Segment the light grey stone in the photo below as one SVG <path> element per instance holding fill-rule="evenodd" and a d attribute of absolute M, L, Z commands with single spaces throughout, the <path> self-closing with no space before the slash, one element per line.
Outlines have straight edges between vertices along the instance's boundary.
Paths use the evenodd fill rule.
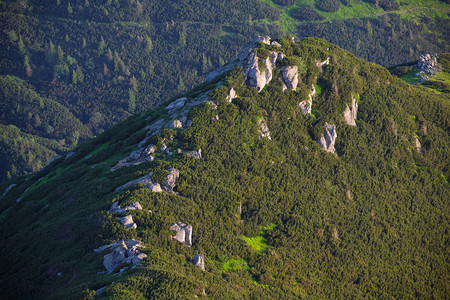
<path fill-rule="evenodd" d="M 326 151 L 332 153 L 336 152 L 335 151 L 335 147 L 334 147 L 337 136 L 336 127 L 335 125 L 328 125 L 327 122 L 324 126 L 325 128 L 325 132 L 323 136 L 318 140 L 317 141 L 322 148 Z"/>
<path fill-rule="evenodd" d="M 348 125 L 352 126 L 356 126 L 356 122 L 358 109 L 358 104 L 354 96 L 352 94 L 352 102 L 351 107 L 347 105 L 346 109 L 343 114 L 344 119 Z"/>
<path fill-rule="evenodd" d="M 178 242 L 186 244 L 189 248 L 192 244 L 192 229 L 193 229 L 191 225 L 187 225 L 183 223 L 179 222 L 175 223 L 173 223 L 170 228 L 171 230 L 176 231 L 176 235 L 171 238 L 178 241 Z"/>
<path fill-rule="evenodd" d="M 192 262 L 195 266 L 199 267 L 200 269 L 204 271 L 205 269 L 205 264 L 204 255 L 200 254 L 198 254 L 194 256 Z"/>

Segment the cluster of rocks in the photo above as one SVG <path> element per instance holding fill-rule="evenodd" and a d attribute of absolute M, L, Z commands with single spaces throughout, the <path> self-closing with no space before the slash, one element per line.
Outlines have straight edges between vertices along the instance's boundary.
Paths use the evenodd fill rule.
<path fill-rule="evenodd" d="M 137 150 L 131 152 L 129 156 L 119 161 L 110 171 L 114 171 L 123 167 L 137 165 L 147 161 L 153 161 L 155 158 L 153 154 L 156 150 L 156 147 L 153 145 L 149 145 L 146 147 L 141 147 Z"/>
<path fill-rule="evenodd" d="M 212 72 L 206 77 L 205 81 L 208 82 L 223 73 L 231 70 L 237 66 L 243 67 L 244 81 L 248 86 L 255 87 L 260 92 L 266 85 L 270 83 L 273 77 L 273 71 L 276 65 L 277 61 L 281 61 L 285 56 L 283 52 L 281 51 L 282 45 L 275 41 L 271 41 L 271 38 L 267 36 L 259 36 L 254 39 L 250 45 L 242 50 L 238 55 L 236 60 Z M 283 91 L 288 90 L 286 89 L 296 90 L 298 83 L 298 66 L 285 66 L 281 68 L 281 76 L 283 84 Z M 256 49 L 259 43 L 274 46 L 280 48 L 280 51 L 270 51 L 268 56 L 265 58 L 258 57 Z M 231 91 L 228 100 L 231 102 L 233 97 Z"/>
<path fill-rule="evenodd" d="M 275 68 L 277 60 L 280 61 L 286 56 L 280 51 L 270 51 L 270 54 L 265 58 L 258 57 L 256 50 L 252 50 L 246 59 L 245 63 L 243 65 L 244 82 L 249 86 L 254 87 L 260 92 L 272 79 L 273 73 L 273 69 Z"/>
<path fill-rule="evenodd" d="M 154 183 L 152 180 L 153 172 L 150 173 L 135 180 L 126 183 L 122 185 L 115 189 L 115 192 L 128 188 L 135 184 L 139 183 L 151 190 L 153 192 L 160 192 L 164 191 L 169 193 L 178 194 L 173 190 L 176 185 L 176 181 L 179 176 L 179 170 L 174 168 L 168 169 L 169 173 L 166 178 L 166 180 L 160 183 Z"/>
<path fill-rule="evenodd" d="M 435 54 L 426 54 L 419 56 L 418 65 L 421 69 L 416 75 L 421 77 L 421 81 L 423 82 L 427 80 L 429 80 L 429 75 L 432 75 L 442 70 L 442 66 L 438 63 L 438 56 L 435 52 Z"/>
<path fill-rule="evenodd" d="M 334 147 L 337 136 L 336 127 L 336 125 L 328 125 L 327 123 L 323 126 L 325 127 L 325 131 L 324 135 L 317 140 L 317 142 L 324 150 L 328 152 L 333 153 L 335 152 L 335 147 Z"/>
<path fill-rule="evenodd" d="M 259 132 L 261 138 L 268 138 L 266 139 L 271 140 L 271 134 L 266 123 L 263 119 L 259 119 L 257 123 L 259 126 L 258 132 Z"/>
<path fill-rule="evenodd" d="M 172 230 L 176 232 L 176 236 L 172 236 L 172 240 L 176 240 L 180 243 L 184 244 L 189 247 L 193 246 L 192 245 L 192 232 L 193 230 L 192 225 L 185 225 L 187 224 L 180 222 L 175 223 L 171 224 L 170 230 Z M 204 255 L 200 254 L 196 254 L 191 261 L 191 263 L 198 267 L 202 270 L 204 271 L 205 269 L 205 262 Z"/>
<path fill-rule="evenodd" d="M 121 240 L 119 242 L 108 245 L 102 246 L 94 250 L 95 252 L 100 253 L 110 248 L 112 252 L 104 256 L 104 265 L 108 273 L 112 273 L 116 268 L 124 264 L 134 265 L 135 266 L 140 264 L 142 260 L 148 256 L 146 254 L 141 252 L 139 249 L 144 248 L 141 241 L 133 239 L 128 239 L 127 241 Z M 126 268 L 120 270 L 121 272 Z"/>
<path fill-rule="evenodd" d="M 114 202 L 112 206 L 110 207 L 109 212 L 113 214 L 117 213 L 118 214 L 122 215 L 126 212 L 132 210 L 142 210 L 142 207 L 139 202 L 135 202 L 129 205 L 124 208 L 120 208 L 118 202 Z M 132 229 L 137 229 L 137 225 L 133 220 L 131 215 L 126 215 L 128 216 L 120 217 L 118 218 L 120 222 L 125 228 L 129 230 Z"/>
<path fill-rule="evenodd" d="M 172 239 L 184 244 L 189 247 L 192 245 L 192 225 L 185 225 L 187 224 L 180 222 L 176 222 L 178 223 L 173 223 L 170 228 L 170 230 L 176 231 L 176 235 L 171 237 L 173 238 Z"/>
<path fill-rule="evenodd" d="M 356 122 L 358 110 L 358 104 L 356 99 L 352 94 L 352 102 L 351 106 L 347 105 L 346 109 L 343 114 L 344 119 L 348 125 L 352 126 L 356 126 Z"/>
<path fill-rule="evenodd" d="M 142 210 L 142 207 L 139 202 L 135 202 L 128 205 L 124 208 L 120 208 L 120 207 L 117 201 L 113 203 L 109 210 L 110 213 L 115 214 L 113 213 L 123 214 L 128 211 L 133 210 Z"/>

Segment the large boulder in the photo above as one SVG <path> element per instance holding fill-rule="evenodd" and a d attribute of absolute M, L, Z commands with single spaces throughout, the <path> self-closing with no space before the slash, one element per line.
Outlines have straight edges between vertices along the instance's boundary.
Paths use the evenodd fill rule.
<path fill-rule="evenodd" d="M 308 99 L 305 100 L 299 103 L 300 109 L 301 109 L 303 114 L 306 115 L 310 115 L 312 111 L 312 104 L 313 100 L 317 93 L 314 84 L 311 89 L 311 91 L 309 95 L 308 94 Z"/>
<path fill-rule="evenodd" d="M 283 66 L 281 69 L 281 74 L 283 83 L 283 87 L 282 88 L 283 92 L 288 89 L 295 91 L 297 87 L 299 81 L 298 80 L 298 66 Z"/>
<path fill-rule="evenodd" d="M 167 192 L 173 193 L 175 194 L 174 190 L 173 190 L 176 184 L 176 180 L 178 179 L 179 175 L 179 170 L 175 169 L 176 168 L 171 168 L 169 171 L 169 173 L 166 178 L 167 178 L 167 180 L 160 183 L 162 190 L 166 191 Z"/>
<path fill-rule="evenodd" d="M 358 104 L 355 97 L 352 94 L 352 102 L 351 107 L 347 105 L 346 109 L 343 114 L 344 119 L 348 125 L 352 126 L 356 126 L 356 122 L 358 109 Z"/>
<path fill-rule="evenodd" d="M 198 159 L 198 158 L 202 158 L 202 152 L 200 148 L 198 151 L 192 151 L 186 152 L 186 155 L 191 156 Z"/>
<path fill-rule="evenodd" d="M 153 182 L 151 181 L 152 175 L 153 177 L 153 172 L 152 172 L 147 175 L 141 177 L 135 180 L 128 182 L 121 186 L 115 189 L 115 192 L 117 192 L 123 189 L 129 188 L 130 187 L 135 184 L 140 183 L 146 187 L 150 189 L 153 185 Z"/>
<path fill-rule="evenodd" d="M 262 138 L 266 138 L 270 140 L 271 140 L 271 134 L 268 128 L 266 123 L 263 119 L 259 119 L 257 123 L 259 126 L 258 132 L 260 133 L 260 137 Z"/>
<path fill-rule="evenodd" d="M 129 264 L 136 265 L 140 264 L 143 259 L 147 257 L 146 253 L 142 253 L 139 249 L 144 247 L 140 241 L 132 239 L 130 239 L 125 242 L 124 240 L 108 245 L 102 246 L 94 250 L 96 252 L 100 252 L 104 251 L 109 248 L 111 248 L 111 253 L 104 256 L 104 265 L 108 273 L 112 273 L 115 269 L 123 264 Z"/>
<path fill-rule="evenodd" d="M 170 114 L 172 114 L 176 112 L 182 108 L 185 104 L 187 99 L 186 97 L 182 97 L 177 99 L 168 105 L 166 107 L 167 112 Z"/>
<path fill-rule="evenodd" d="M 324 126 L 325 128 L 325 132 L 324 134 L 317 142 L 324 150 L 328 152 L 333 153 L 335 152 L 335 147 L 334 147 L 337 136 L 336 127 L 335 125 L 328 125 L 327 122 Z"/>
<path fill-rule="evenodd" d="M 110 213 L 115 214 L 113 213 L 123 214 L 127 211 L 132 210 L 142 210 L 142 207 L 139 202 L 136 202 L 132 203 L 124 208 L 120 208 L 120 207 L 117 201 L 113 203 L 109 210 Z"/>
<path fill-rule="evenodd" d="M 199 255 L 195 255 L 192 260 L 191 263 L 198 267 L 202 270 L 204 271 L 205 269 L 205 265 L 204 256 L 201 254 L 197 254 Z"/>
<path fill-rule="evenodd" d="M 179 222 L 175 223 L 173 223 L 170 228 L 171 230 L 176 231 L 176 235 L 171 237 L 173 240 L 177 240 L 178 242 L 186 244 L 189 248 L 192 244 L 192 225 L 187 225 L 183 223 Z"/>
<path fill-rule="evenodd" d="M 231 87 L 228 92 L 227 98 L 228 102 L 232 102 L 236 97 L 237 99 L 237 95 L 235 89 L 232 87 Z"/>
<path fill-rule="evenodd" d="M 127 216 L 120 218 L 118 218 L 120 222 L 125 228 L 129 230 L 132 229 L 137 229 L 137 225 L 133 220 L 131 215 L 127 215 Z"/>

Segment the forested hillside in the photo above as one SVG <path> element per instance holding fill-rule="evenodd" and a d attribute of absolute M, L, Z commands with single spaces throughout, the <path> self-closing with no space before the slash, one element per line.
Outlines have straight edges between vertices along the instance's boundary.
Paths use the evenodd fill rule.
<path fill-rule="evenodd" d="M 268 34 L 275 37 L 289 33 L 300 39 L 309 36 L 324 37 L 361 57 L 388 67 L 415 60 L 422 53 L 448 52 L 449 5 L 442 1 L 413 1 L 407 4 L 396 1 L 362 1 L 356 0 L 336 1 L 280 1 L 242 0 L 231 3 L 212 1 L 155 1 L 151 0 L 105 1 L 67 0 L 29 1 L 16 0 L 0 2 L 0 45 L 0 68 L 1 80 L 12 80 L 32 90 L 42 98 L 59 103 L 68 110 L 84 129 L 79 128 L 69 133 L 82 139 L 99 134 L 105 129 L 135 113 L 139 113 L 156 107 L 171 97 L 196 85 L 212 70 L 232 60 L 239 50 L 257 34 Z M 8 147 L 0 150 L 0 155 L 8 162 L 1 171 L 0 180 L 27 173 L 46 161 L 33 160 L 25 166 L 14 158 L 24 155 Z M 41 134 L 42 130 L 29 131 L 29 121 L 12 123 L 2 118 L 1 125 L 13 124 L 24 132 L 51 139 L 59 143 L 62 138 L 56 134 Z M 32 112 L 25 109 L 24 113 L 46 118 L 47 111 Z M 53 151 L 59 154 L 72 147 L 69 142 Z M 32 148 L 25 150 L 35 152 Z"/>
<path fill-rule="evenodd" d="M 0 218 L 0 280 L 0 294 L 3 298 L 36 299 L 279 299 L 420 298 L 446 299 L 449 292 L 449 224 L 450 108 L 448 95 L 419 85 L 410 85 L 376 64 L 367 62 L 322 39 L 308 38 L 296 44 L 290 36 L 274 40 L 265 37 L 246 48 L 202 84 L 171 99 L 161 107 L 128 118 L 32 175 L 1 185 Z"/>

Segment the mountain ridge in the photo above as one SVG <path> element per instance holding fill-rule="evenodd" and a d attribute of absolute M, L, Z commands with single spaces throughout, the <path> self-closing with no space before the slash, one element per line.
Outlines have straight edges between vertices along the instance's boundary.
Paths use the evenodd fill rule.
<path fill-rule="evenodd" d="M 158 109 L 132 117 L 78 147 L 70 156 L 61 157 L 39 172 L 27 178 L 10 182 L 16 184 L 2 197 L 0 218 L 1 236 L 5 243 L 0 251 L 6 259 L 2 261 L 0 293 L 25 298 L 38 295 L 48 298 L 80 298 L 107 297 L 122 299 L 215 297 L 248 298 L 369 297 L 413 297 L 430 295 L 445 298 L 448 264 L 444 261 L 448 244 L 448 179 L 450 108 L 446 94 L 438 95 L 419 86 L 411 86 L 379 66 L 365 61 L 321 39 L 307 38 L 296 44 L 290 37 L 273 40 L 265 37 L 249 49 L 250 54 L 242 57 L 242 68 L 236 67 L 171 100 Z M 139 267 L 132 268 L 120 263 L 111 274 L 104 274 L 106 255 L 119 255 L 119 248 L 94 252 L 100 246 L 120 243 L 138 239 L 145 247 L 138 249 L 147 256 Z M 334 153 L 326 152 L 317 141 L 326 131 L 325 124 L 332 125 L 337 133 Z M 127 230 L 119 219 L 124 216 L 112 209 L 113 204 L 122 208 L 137 207 L 136 202 L 143 208 L 126 210 L 138 228 Z M 282 70 L 285 66 L 297 71 L 298 88 L 289 88 Z M 171 230 L 176 223 L 179 228 L 192 227 L 190 243 Z M 348 124 L 343 114 L 358 103 L 355 127 Z M 202 254 L 205 271 L 189 262 Z M 304 111 L 299 104 L 307 100 L 312 111 Z M 172 187 L 166 192 L 159 191 L 157 185 Z M 422 154 L 417 149 L 417 139 L 422 145 Z M 278 52 L 273 64 L 272 52 Z M 118 165 L 124 158 L 128 164 Z M 117 190 L 129 182 L 131 186 Z M 278 61 L 279 52 L 285 56 Z"/>

